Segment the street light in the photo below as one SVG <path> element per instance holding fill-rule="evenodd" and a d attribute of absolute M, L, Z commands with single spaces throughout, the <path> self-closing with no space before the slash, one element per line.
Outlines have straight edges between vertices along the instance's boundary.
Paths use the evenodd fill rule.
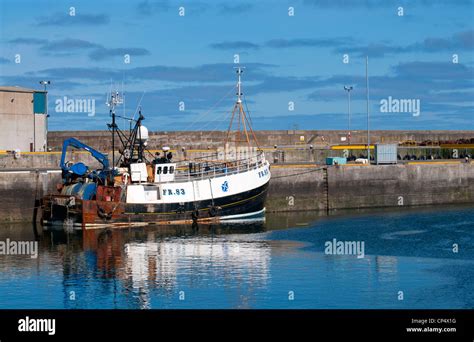
<path fill-rule="evenodd" d="M 47 80 L 42 80 L 38 82 L 40 83 L 38 84 L 43 85 L 45 94 L 45 132 L 46 138 L 48 133 L 48 129 L 47 118 L 49 117 L 48 110 L 48 104 L 47 89 L 47 85 L 51 85 L 51 81 Z M 36 150 L 36 126 L 34 122 L 35 127 L 34 128 L 34 140 L 35 152 Z M 47 142 L 46 140 L 45 149 L 46 151 L 47 149 Z M 35 121 L 35 116 L 34 119 Z"/>
<path fill-rule="evenodd" d="M 369 90 L 368 61 L 368 56 L 366 56 L 366 91 L 367 121 L 367 155 L 368 163 L 370 166 L 370 116 L 369 95 Z"/>
<path fill-rule="evenodd" d="M 46 86 L 52 84 L 50 83 L 52 82 L 43 80 L 39 82 L 40 84 L 44 86 L 44 91 L 46 91 Z"/>
<path fill-rule="evenodd" d="M 353 90 L 353 86 L 344 86 L 344 90 L 347 91 L 348 95 L 348 136 L 349 142 L 350 144 L 351 136 L 351 99 L 350 92 Z"/>

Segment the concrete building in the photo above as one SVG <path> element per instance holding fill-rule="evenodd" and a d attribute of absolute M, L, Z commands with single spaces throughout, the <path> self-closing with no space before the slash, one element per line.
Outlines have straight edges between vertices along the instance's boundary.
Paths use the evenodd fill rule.
<path fill-rule="evenodd" d="M 5 86 L 0 88 L 0 150 L 18 150 L 22 152 L 46 151 L 47 147 L 47 92 L 38 90 L 18 87 Z"/>

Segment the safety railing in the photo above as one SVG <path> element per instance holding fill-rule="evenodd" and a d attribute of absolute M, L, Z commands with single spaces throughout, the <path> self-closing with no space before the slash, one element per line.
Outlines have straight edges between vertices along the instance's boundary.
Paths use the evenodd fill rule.
<path fill-rule="evenodd" d="M 260 151 L 254 155 L 247 158 L 238 160 L 212 161 L 189 161 L 186 163 L 179 163 L 177 166 L 174 181 L 186 181 L 204 179 L 236 174 L 250 171 L 251 170 L 256 169 L 264 165 L 265 161 L 264 151 Z"/>

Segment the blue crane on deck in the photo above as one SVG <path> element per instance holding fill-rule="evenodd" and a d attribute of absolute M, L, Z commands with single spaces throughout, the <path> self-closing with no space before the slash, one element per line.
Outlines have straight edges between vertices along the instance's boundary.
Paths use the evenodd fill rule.
<path fill-rule="evenodd" d="M 99 179 L 105 182 L 108 176 L 113 174 L 107 156 L 91 147 L 74 138 L 68 138 L 63 143 L 60 165 L 63 176 L 63 182 L 67 183 L 73 178 L 86 176 L 92 179 Z M 102 170 L 89 172 L 88 174 L 89 169 L 83 162 L 74 163 L 66 162 L 66 158 L 67 150 L 69 146 L 84 150 L 88 152 L 103 166 Z"/>

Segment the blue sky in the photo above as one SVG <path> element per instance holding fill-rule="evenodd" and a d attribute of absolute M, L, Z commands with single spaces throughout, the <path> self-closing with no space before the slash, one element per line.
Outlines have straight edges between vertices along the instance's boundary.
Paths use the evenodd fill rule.
<path fill-rule="evenodd" d="M 109 119 L 105 96 L 113 84 L 125 91 L 125 105 L 118 110 L 123 116 L 132 117 L 140 101 L 147 126 L 152 130 L 226 129 L 229 120 L 235 93 L 234 55 L 239 54 L 241 65 L 246 67 L 243 77 L 245 97 L 255 129 L 347 129 L 347 95 L 342 86 L 352 84 L 352 129 L 366 129 L 365 74 L 365 56 L 369 55 L 371 128 L 376 129 L 474 129 L 474 0 L 366 0 L 214 1 L 91 1 L 87 0 L 55 1 L 2 0 L 0 4 L 0 84 L 39 88 L 38 80 L 51 80 L 49 104 L 50 130 L 105 129 Z M 64 98 L 96 100 L 96 114 L 92 117 L 83 112 L 67 113 L 55 111 L 55 101 Z M 380 101 L 387 98 L 420 100 L 421 113 L 418 117 L 409 112 L 381 113 Z M 130 55 L 130 63 L 124 63 L 124 54 Z M 179 111 L 180 100 L 184 102 L 185 110 Z M 178 15 L 181 5 L 185 11 L 185 16 Z M 349 55 L 349 63 L 342 62 L 345 54 Z M 289 15 L 289 7 L 294 8 L 294 16 Z M 294 102 L 294 110 L 289 110 L 289 102 Z M 453 63 L 453 55 L 457 55 L 457 63 Z M 14 60 L 19 53 L 21 62 Z M 76 15 L 70 16 L 72 6 Z"/>

